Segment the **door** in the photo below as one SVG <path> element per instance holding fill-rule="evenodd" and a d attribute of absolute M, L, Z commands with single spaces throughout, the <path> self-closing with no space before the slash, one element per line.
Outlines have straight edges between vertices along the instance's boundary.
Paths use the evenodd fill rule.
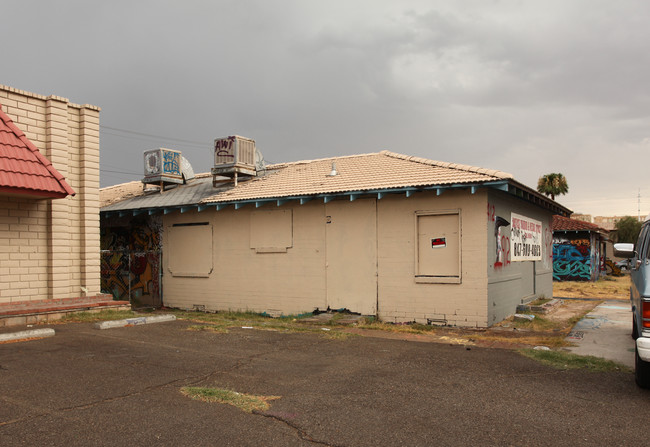
<path fill-rule="evenodd" d="M 377 310 L 377 248 L 376 199 L 358 199 L 352 202 L 343 200 L 330 202 L 325 205 L 326 217 L 326 260 L 327 302 L 330 309 L 346 309 L 366 315 L 375 315 Z"/>

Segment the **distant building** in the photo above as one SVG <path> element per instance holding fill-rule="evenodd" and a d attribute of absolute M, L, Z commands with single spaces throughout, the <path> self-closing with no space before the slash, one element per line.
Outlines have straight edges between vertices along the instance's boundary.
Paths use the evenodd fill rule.
<path fill-rule="evenodd" d="M 605 248 L 604 244 L 608 232 L 598 225 L 571 218 L 555 215 L 553 219 L 553 279 L 557 281 L 593 281 L 597 280 L 604 265 Z"/>
<path fill-rule="evenodd" d="M 623 218 L 629 216 L 595 216 L 593 219 L 593 223 L 604 229 L 610 231 L 615 230 L 615 226 L 617 222 Z"/>
<path fill-rule="evenodd" d="M 592 223 L 592 215 L 588 214 L 579 214 L 575 213 L 570 216 L 571 220 L 572 219 L 590 223 Z"/>

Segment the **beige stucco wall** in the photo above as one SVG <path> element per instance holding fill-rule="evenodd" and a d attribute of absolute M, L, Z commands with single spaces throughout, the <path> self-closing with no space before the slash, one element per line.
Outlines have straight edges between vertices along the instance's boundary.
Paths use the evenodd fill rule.
<path fill-rule="evenodd" d="M 486 269 L 485 210 L 488 197 L 484 189 L 472 195 L 468 190 L 449 190 L 436 197 L 435 192 L 416 194 L 408 199 L 403 196 L 388 196 L 378 202 L 378 274 L 379 318 L 393 322 L 414 321 L 426 324 L 428 320 L 449 325 L 483 327 L 487 325 L 486 290 L 487 277 Z M 443 284 L 439 283 L 418 283 L 415 279 L 415 227 L 416 211 L 436 211 L 460 209 L 461 231 L 461 276 L 460 283 Z"/>
<path fill-rule="evenodd" d="M 0 196 L 0 302 L 69 298 L 83 296 L 82 287 L 87 289 L 87 296 L 100 293 L 99 232 L 99 108 L 88 105 L 76 105 L 61 97 L 39 95 L 0 85 L 0 102 L 3 110 L 63 176 L 77 194 L 63 199 L 34 199 L 27 196 Z"/>
<path fill-rule="evenodd" d="M 295 314 L 326 308 L 325 265 L 325 238 L 324 209 L 322 205 L 311 202 L 301 206 L 288 204 L 281 207 L 271 206 L 256 208 L 252 205 L 236 210 L 231 208 L 219 211 L 176 213 L 165 216 L 163 220 L 163 286 L 164 302 L 166 306 L 192 309 L 196 306 L 205 306 L 205 310 L 246 310 L 260 312 Z M 206 277 L 176 277 L 170 271 L 170 257 L 175 255 L 167 250 L 172 224 L 208 222 L 212 227 L 212 272 Z M 284 251 L 257 252 L 251 245 L 251 215 L 256 212 L 275 209 L 291 210 L 293 223 L 292 246 Z"/>
<path fill-rule="evenodd" d="M 539 297 L 552 297 L 553 291 L 552 280 L 553 266 L 551 213 L 505 193 L 493 190 L 489 193 L 487 213 L 487 248 L 488 260 L 487 264 L 489 301 L 488 306 L 490 325 L 502 320 L 515 313 L 517 305 L 531 301 Z M 529 261 L 511 262 L 508 244 L 510 240 L 511 226 L 502 227 L 501 234 L 505 241 L 505 258 L 502 266 L 495 266 L 497 242 L 496 243 L 494 220 L 498 215 L 510 222 L 512 212 L 542 222 L 542 261 Z"/>
<path fill-rule="evenodd" d="M 163 217 L 163 292 L 165 306 L 191 309 L 201 305 L 207 310 L 247 310 L 259 312 L 294 314 L 328 308 L 328 270 L 336 262 L 350 260 L 327 259 L 327 225 L 335 225 L 342 217 L 327 210 L 333 209 L 317 199 L 302 205 L 292 202 L 279 207 L 270 205 L 259 208 L 249 205 L 235 211 L 232 207 L 218 211 L 172 213 Z M 419 193 L 407 198 L 403 195 L 391 195 L 369 203 L 376 204 L 376 222 L 365 221 L 364 225 L 376 225 L 376 297 L 379 317 L 388 321 L 416 321 L 424 323 L 433 320 L 451 325 L 479 327 L 487 326 L 488 316 L 487 303 L 486 226 L 487 192 L 480 191 L 473 195 L 466 191 L 446 191 L 439 197 L 434 192 Z M 461 246 L 462 277 L 459 283 L 447 284 L 417 282 L 415 276 L 416 211 L 435 211 L 460 210 L 462 239 Z M 285 249 L 259 251 L 251 247 L 251 218 L 254 212 L 280 210 L 292 210 L 292 243 Z M 172 225 L 206 223 L 212 228 L 212 260 L 193 266 L 197 276 L 175 276 L 171 270 L 197 262 L 190 249 L 179 251 L 188 259 L 176 259 L 170 262 L 170 243 L 183 245 L 182 241 L 170 240 L 170 234 L 191 238 L 193 226 L 188 226 L 180 233 Z M 197 226 L 196 234 L 206 234 L 205 226 Z M 339 214 L 347 207 L 336 207 Z M 345 262 L 353 269 L 355 262 Z M 363 271 L 368 274 L 367 264 Z"/>

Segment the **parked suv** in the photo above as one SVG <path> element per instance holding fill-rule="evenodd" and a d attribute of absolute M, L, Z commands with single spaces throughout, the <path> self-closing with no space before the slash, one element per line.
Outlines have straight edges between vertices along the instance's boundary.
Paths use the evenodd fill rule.
<path fill-rule="evenodd" d="M 631 258 L 630 271 L 631 282 L 630 295 L 633 317 L 632 335 L 636 342 L 635 357 L 635 378 L 638 385 L 644 388 L 650 388 L 650 214 L 645 221 L 636 244 L 624 243 L 614 244 L 614 256 L 620 257 Z"/>

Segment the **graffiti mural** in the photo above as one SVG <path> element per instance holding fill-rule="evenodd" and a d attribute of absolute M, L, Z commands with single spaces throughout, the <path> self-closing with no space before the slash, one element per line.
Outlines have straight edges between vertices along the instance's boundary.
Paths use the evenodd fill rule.
<path fill-rule="evenodd" d="M 553 279 L 560 281 L 589 281 L 593 279 L 595 274 L 594 266 L 599 264 L 593 260 L 590 239 L 578 238 L 572 239 L 555 237 L 553 243 Z"/>
<path fill-rule="evenodd" d="M 110 227 L 103 225 L 101 231 L 101 288 L 103 292 L 112 294 L 115 299 L 128 299 L 135 307 L 146 306 L 152 306 L 156 307 L 162 305 L 161 298 L 160 280 L 162 255 L 161 244 L 161 223 L 153 219 L 148 221 L 133 222 L 128 226 L 116 226 Z"/>
<path fill-rule="evenodd" d="M 181 176 L 181 154 L 177 152 L 163 151 L 163 172 L 167 174 Z"/>
<path fill-rule="evenodd" d="M 496 253 L 496 259 L 494 265 L 495 268 L 500 268 L 509 265 L 511 261 L 510 246 L 510 238 L 507 236 L 502 234 L 501 228 L 509 226 L 510 224 L 507 220 L 501 217 L 497 216 L 495 220 Z"/>
<path fill-rule="evenodd" d="M 494 233 L 496 244 L 496 257 L 493 266 L 496 269 L 500 269 L 511 264 L 511 247 L 510 236 L 503 233 L 501 228 L 510 226 L 510 222 L 503 218 L 496 215 L 496 207 L 492 204 L 488 203 L 487 210 L 488 221 L 494 223 Z"/>
<path fill-rule="evenodd" d="M 146 252 L 130 253 L 126 250 L 122 251 L 104 250 L 101 254 L 101 288 L 103 293 L 110 293 L 115 299 L 126 300 L 137 306 L 156 306 L 160 304 L 160 270 L 161 254 L 157 252 Z"/>

